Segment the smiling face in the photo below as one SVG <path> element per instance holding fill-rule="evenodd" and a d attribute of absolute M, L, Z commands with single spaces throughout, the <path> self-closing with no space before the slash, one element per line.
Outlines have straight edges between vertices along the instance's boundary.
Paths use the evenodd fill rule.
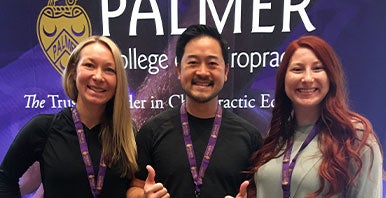
<path fill-rule="evenodd" d="M 76 67 L 76 72 L 74 78 L 76 82 L 76 87 L 78 91 L 77 101 L 77 105 L 95 106 L 105 106 L 106 104 L 115 94 L 117 82 L 116 73 L 116 67 L 114 59 L 112 54 L 108 47 L 101 43 L 97 42 L 86 45 L 81 51 L 80 54 L 80 58 L 78 63 Z"/>
<path fill-rule="evenodd" d="M 178 66 L 178 78 L 187 96 L 187 100 L 191 99 L 192 100 L 199 103 L 204 103 L 212 101 L 217 102 L 217 98 L 218 94 L 223 87 L 224 83 L 227 79 L 229 68 L 225 63 L 220 45 L 218 41 L 208 36 L 201 36 L 191 40 L 186 44 L 183 56 L 181 62 Z"/>
<path fill-rule="evenodd" d="M 320 104 L 327 94 L 329 90 L 329 80 L 325 68 L 320 61 L 310 49 L 306 48 L 298 48 L 294 53 L 290 61 L 286 72 L 285 79 L 285 92 L 292 102 L 295 111 L 302 109 L 311 110 L 317 110 L 320 108 Z"/>

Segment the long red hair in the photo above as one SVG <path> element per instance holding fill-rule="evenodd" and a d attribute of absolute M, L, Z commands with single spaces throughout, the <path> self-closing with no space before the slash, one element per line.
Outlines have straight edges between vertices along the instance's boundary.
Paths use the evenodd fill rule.
<path fill-rule="evenodd" d="M 362 167 L 362 162 L 360 156 L 360 152 L 363 147 L 368 146 L 367 141 L 370 136 L 376 136 L 369 121 L 364 117 L 350 110 L 348 106 L 347 94 L 342 66 L 336 54 L 330 45 L 320 38 L 315 36 L 303 36 L 298 39 L 290 43 L 286 50 L 282 61 L 279 67 L 276 78 L 275 99 L 275 105 L 272 112 L 272 118 L 269 131 L 264 141 L 263 147 L 253 154 L 252 159 L 254 165 L 250 172 L 251 173 L 258 171 L 260 167 L 272 159 L 277 158 L 283 154 L 281 151 L 292 138 L 294 134 L 295 122 L 292 103 L 285 92 L 285 78 L 288 65 L 293 54 L 299 48 L 307 48 L 313 51 L 317 57 L 325 67 L 326 72 L 330 82 L 329 92 L 327 94 L 321 105 L 321 116 L 320 114 L 321 127 L 319 132 L 318 145 L 323 158 L 318 172 L 320 177 L 321 185 L 317 191 L 310 194 L 309 197 L 315 197 L 321 194 L 327 186 L 326 180 L 330 186 L 322 196 L 327 197 L 343 193 L 350 187 L 354 185 L 356 179 Z M 355 172 L 350 172 L 349 167 L 354 167 Z"/>

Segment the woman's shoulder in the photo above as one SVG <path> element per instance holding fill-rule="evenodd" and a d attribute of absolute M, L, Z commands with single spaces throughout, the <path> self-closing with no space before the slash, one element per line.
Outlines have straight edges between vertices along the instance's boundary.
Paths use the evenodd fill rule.
<path fill-rule="evenodd" d="M 68 122 L 64 120 L 71 120 L 70 108 L 65 108 L 60 111 L 55 113 L 39 114 L 34 116 L 23 128 L 23 130 L 34 131 L 35 133 L 38 132 L 47 133 L 54 123 L 62 123 L 66 123 Z M 56 121 L 60 121 L 63 120 L 63 122 L 54 122 Z"/>
<path fill-rule="evenodd" d="M 365 140 L 365 142 L 367 146 L 364 147 L 361 152 L 362 153 L 366 152 L 368 150 L 374 150 L 372 149 L 380 150 L 380 143 L 378 138 L 372 127 L 371 123 L 368 120 L 359 118 L 356 117 L 351 120 L 353 126 L 356 132 L 356 135 L 359 141 L 361 141 Z"/>

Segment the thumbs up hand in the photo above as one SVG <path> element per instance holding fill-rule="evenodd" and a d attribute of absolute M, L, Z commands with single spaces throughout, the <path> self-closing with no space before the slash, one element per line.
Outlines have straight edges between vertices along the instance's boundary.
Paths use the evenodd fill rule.
<path fill-rule="evenodd" d="M 146 198 L 169 198 L 170 196 L 167 190 L 163 185 L 162 183 L 156 183 L 155 180 L 155 170 L 149 165 L 147 165 L 146 168 L 148 171 L 148 175 L 145 181 L 144 189 L 144 193 Z"/>
<path fill-rule="evenodd" d="M 233 198 L 247 198 L 247 188 L 249 184 L 249 181 L 244 181 L 240 186 L 239 193 Z M 234 197 L 227 195 L 229 196 L 225 196 L 225 198 L 232 198 Z"/>
<path fill-rule="evenodd" d="M 237 198 L 247 198 L 247 188 L 249 184 L 249 181 L 244 181 L 240 186 L 239 192 L 236 197 Z"/>
<path fill-rule="evenodd" d="M 145 182 L 145 185 L 148 184 L 150 185 L 155 184 L 155 170 L 149 165 L 147 165 L 146 168 L 148 171 L 148 175 Z"/>

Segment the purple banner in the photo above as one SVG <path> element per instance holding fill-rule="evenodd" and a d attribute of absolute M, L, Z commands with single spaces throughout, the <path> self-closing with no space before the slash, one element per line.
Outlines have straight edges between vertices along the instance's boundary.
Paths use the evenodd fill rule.
<path fill-rule="evenodd" d="M 304 34 L 313 34 L 321 37 L 331 44 L 341 58 L 347 78 L 351 109 L 369 118 L 384 148 L 386 147 L 386 92 L 384 91 L 386 83 L 386 68 L 384 58 L 386 54 L 386 0 L 354 0 L 330 1 L 316 0 L 252 1 L 231 0 L 225 1 L 203 0 L 196 1 L 182 0 L 153 0 L 143 1 L 139 0 L 83 1 L 5 1 L 0 8 L 1 39 L 0 56 L 0 160 L 2 160 L 14 138 L 23 125 L 35 115 L 43 113 L 54 113 L 74 104 L 65 96 L 61 86 L 61 75 L 70 52 L 82 38 L 95 34 L 108 36 L 117 42 L 122 51 L 129 81 L 131 109 L 136 124 L 140 126 L 150 117 L 185 100 L 178 82 L 174 64 L 176 39 L 188 25 L 199 23 L 209 24 L 217 27 L 230 44 L 230 75 L 221 94 L 220 105 L 232 110 L 256 125 L 262 131 L 266 131 L 270 120 L 276 71 L 285 48 L 290 41 Z"/>

